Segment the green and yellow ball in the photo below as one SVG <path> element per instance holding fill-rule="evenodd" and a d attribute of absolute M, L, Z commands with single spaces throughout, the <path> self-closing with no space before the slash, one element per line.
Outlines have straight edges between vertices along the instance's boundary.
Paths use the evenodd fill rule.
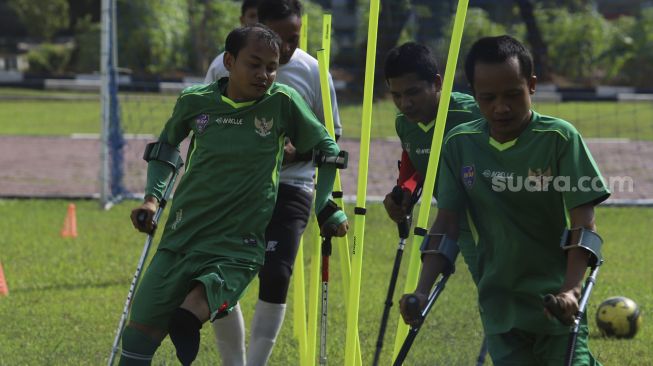
<path fill-rule="evenodd" d="M 619 296 L 608 298 L 600 304 L 596 313 L 596 323 L 602 334 L 607 337 L 632 339 L 637 333 L 642 323 L 642 319 L 638 305 L 631 299 Z"/>

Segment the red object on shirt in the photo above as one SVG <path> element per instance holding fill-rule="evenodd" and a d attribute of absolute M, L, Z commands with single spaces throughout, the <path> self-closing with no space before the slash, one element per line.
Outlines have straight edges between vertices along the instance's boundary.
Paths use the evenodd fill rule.
<path fill-rule="evenodd" d="M 397 185 L 403 189 L 407 189 L 413 194 L 417 188 L 421 186 L 423 182 L 423 178 L 420 173 L 416 171 L 406 151 L 402 149 L 402 153 L 399 171 L 399 176 L 397 181 Z"/>

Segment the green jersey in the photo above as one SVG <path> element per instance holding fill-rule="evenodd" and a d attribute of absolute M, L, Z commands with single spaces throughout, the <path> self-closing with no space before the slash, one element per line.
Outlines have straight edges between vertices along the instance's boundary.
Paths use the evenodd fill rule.
<path fill-rule="evenodd" d="M 403 114 L 398 114 L 395 121 L 395 126 L 397 134 L 401 141 L 402 149 L 407 152 L 412 164 L 422 177 L 425 177 L 428 163 L 435 124 L 434 120 L 427 124 L 420 122 L 416 123 L 407 120 Z M 462 123 L 481 118 L 481 114 L 473 97 L 466 94 L 454 92 L 451 95 L 445 128 L 445 134 L 454 127 Z"/>
<path fill-rule="evenodd" d="M 261 98 L 255 101 L 236 103 L 223 95 L 229 79 L 225 78 L 217 82 L 188 88 L 182 92 L 176 103 L 173 113 L 158 139 L 176 147 L 192 131 L 194 135 L 194 143 L 187 159 L 185 172 L 176 190 L 159 248 L 183 253 L 192 251 L 241 258 L 262 263 L 264 254 L 264 231 L 272 215 L 276 198 L 279 172 L 283 155 L 284 137 L 290 137 L 299 152 L 307 152 L 315 147 L 332 156 L 339 152 L 338 147 L 295 89 L 282 84 L 273 84 Z M 160 199 L 171 170 L 156 160 L 148 164 L 148 181 L 146 193 Z M 324 203 L 316 199 L 316 210 L 324 207 Z M 330 192 L 333 180 L 330 186 L 321 190 Z M 320 186 L 318 181 L 318 196 L 320 196 Z"/>
<path fill-rule="evenodd" d="M 567 224 L 567 211 L 583 204 L 601 202 L 609 196 L 609 192 L 590 153 L 579 134 L 572 125 L 565 121 L 533 112 L 528 126 L 517 139 L 501 144 L 490 138 L 487 121 L 483 119 L 460 125 L 449 132 L 444 142 L 439 186 L 441 195 L 437 205 L 441 208 L 461 212 L 466 211 L 471 219 L 470 225 L 477 235 L 478 294 L 483 324 L 487 334 L 500 334 L 515 328 L 542 334 L 564 334 L 569 328 L 546 317 L 543 311 L 543 296 L 548 293 L 558 293 L 563 282 L 566 269 L 566 257 L 559 244 L 561 235 Z"/>

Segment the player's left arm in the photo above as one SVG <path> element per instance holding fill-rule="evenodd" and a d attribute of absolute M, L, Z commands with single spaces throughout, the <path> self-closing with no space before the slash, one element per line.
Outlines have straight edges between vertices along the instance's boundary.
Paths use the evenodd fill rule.
<path fill-rule="evenodd" d="M 564 281 L 556 297 L 562 314 L 557 317 L 565 323 L 572 324 L 574 315 L 578 312 L 582 283 L 588 266 L 600 260 L 600 247 L 603 242 L 596 232 L 594 209 L 596 205 L 609 197 L 610 193 L 588 148 L 576 130 L 572 127 L 567 130 L 562 130 L 566 135 L 566 140 L 562 143 L 558 160 L 559 176 L 568 177 L 570 182 L 579 186 L 573 189 L 562 192 L 566 207 L 570 207 L 568 214 L 570 226 L 563 234 L 564 240 L 562 249 L 566 251 L 567 263 Z M 592 181 L 591 187 L 580 186 L 582 181 Z"/>
<path fill-rule="evenodd" d="M 292 90 L 288 124 L 286 131 L 291 141 L 295 142 L 295 146 L 299 154 L 312 152 L 328 161 L 339 157 L 341 151 L 334 139 L 330 137 L 324 125 L 320 122 L 301 96 Z M 348 229 L 347 216 L 330 199 L 336 174 L 337 165 L 331 162 L 327 162 L 318 165 L 318 176 L 316 185 L 315 204 L 315 210 L 322 233 L 338 236 L 344 236 Z"/>

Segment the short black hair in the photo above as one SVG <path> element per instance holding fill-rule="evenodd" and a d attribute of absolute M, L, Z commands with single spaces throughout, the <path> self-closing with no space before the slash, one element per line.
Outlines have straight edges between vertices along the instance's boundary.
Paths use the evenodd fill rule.
<path fill-rule="evenodd" d="M 302 13 L 302 6 L 299 0 L 260 0 L 257 9 L 259 22 L 264 23 L 268 21 L 282 20 L 294 15 L 301 17 Z"/>
<path fill-rule="evenodd" d="M 257 8 L 259 0 L 243 0 L 241 7 L 241 16 L 244 16 L 246 11 L 251 8 Z"/>
<path fill-rule="evenodd" d="M 272 48 L 279 52 L 281 45 L 281 41 L 278 35 L 263 24 L 258 24 L 250 26 L 246 26 L 235 29 L 228 34 L 225 44 L 225 52 L 228 52 L 236 58 L 240 50 L 244 48 L 247 44 L 247 42 L 250 37 L 254 37 L 254 39 L 263 41 Z"/>
<path fill-rule="evenodd" d="M 419 79 L 430 83 L 434 83 L 439 72 L 437 63 L 432 53 L 429 48 L 421 44 L 413 42 L 407 42 L 390 50 L 386 56 L 384 72 L 386 81 L 392 78 L 399 77 L 411 73 L 416 73 Z"/>
<path fill-rule="evenodd" d="M 514 57 L 517 58 L 520 68 L 521 75 L 528 80 L 533 76 L 534 65 L 532 56 L 528 49 L 520 42 L 516 39 L 507 35 L 500 35 L 502 36 L 488 37 L 481 38 L 474 43 L 467 55 L 465 62 L 465 73 L 470 85 L 474 90 L 474 85 L 475 67 L 477 63 L 502 63 Z"/>

